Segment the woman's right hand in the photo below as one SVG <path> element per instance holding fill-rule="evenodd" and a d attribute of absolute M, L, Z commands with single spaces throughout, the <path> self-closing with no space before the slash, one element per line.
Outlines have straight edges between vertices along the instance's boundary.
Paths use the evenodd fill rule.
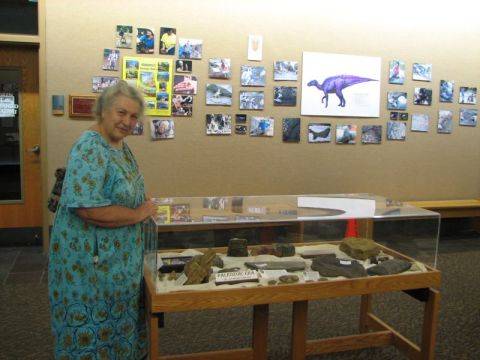
<path fill-rule="evenodd" d="M 147 200 L 144 202 L 138 207 L 136 209 L 139 215 L 139 221 L 143 221 L 150 217 L 151 216 L 155 216 L 157 213 L 157 205 L 154 201 L 150 200 Z"/>

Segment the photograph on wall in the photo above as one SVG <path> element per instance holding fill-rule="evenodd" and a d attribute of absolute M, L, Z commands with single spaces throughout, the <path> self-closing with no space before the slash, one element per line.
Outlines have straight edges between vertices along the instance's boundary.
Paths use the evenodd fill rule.
<path fill-rule="evenodd" d="M 380 109 L 380 100 L 381 58 L 371 57 L 311 52 L 303 52 L 303 59 L 301 111 L 302 115 L 374 117 L 379 117 Z"/>
<path fill-rule="evenodd" d="M 459 103 L 462 104 L 476 104 L 476 100 L 477 88 L 475 87 L 460 87 L 459 92 Z"/>
<path fill-rule="evenodd" d="M 298 80 L 298 61 L 274 61 L 274 81 L 294 81 Z"/>
<path fill-rule="evenodd" d="M 226 210 L 229 206 L 227 197 L 204 197 L 203 200 L 203 208 L 207 209 L 222 210 Z"/>
<path fill-rule="evenodd" d="M 251 116 L 250 121 L 250 136 L 259 137 L 274 137 L 274 117 L 269 117 Z"/>
<path fill-rule="evenodd" d="M 438 115 L 438 119 L 437 132 L 440 133 L 450 134 L 452 132 L 453 118 L 453 112 L 449 110 L 439 110 Z"/>
<path fill-rule="evenodd" d="M 245 114 L 236 114 L 235 117 L 235 134 L 241 135 L 245 135 L 247 132 L 247 123 L 246 125 L 247 115 Z"/>
<path fill-rule="evenodd" d="M 409 116 L 410 115 L 406 112 L 400 112 L 399 115 L 399 120 L 406 121 L 408 120 Z"/>
<path fill-rule="evenodd" d="M 175 94 L 177 95 L 172 95 L 172 115 L 178 117 L 191 117 L 193 113 L 193 96 L 191 95 L 183 95 Z"/>
<path fill-rule="evenodd" d="M 192 220 L 190 213 L 190 205 L 188 204 L 174 204 L 170 205 L 170 219 L 172 223 L 175 222 L 191 222 Z"/>
<path fill-rule="evenodd" d="M 203 41 L 199 39 L 180 38 L 178 46 L 178 57 L 181 59 L 201 59 L 203 50 Z"/>
<path fill-rule="evenodd" d="M 357 132 L 357 125 L 353 124 L 337 124 L 336 127 L 336 143 L 339 144 L 355 144 L 356 140 Z"/>
<path fill-rule="evenodd" d="M 103 70 L 118 71 L 119 67 L 119 65 L 120 51 L 116 49 L 104 49 L 103 54 L 103 63 L 102 68 Z"/>
<path fill-rule="evenodd" d="M 428 114 L 418 113 L 414 113 L 413 115 L 412 113 L 412 118 L 411 131 L 422 132 L 427 132 L 429 131 L 430 121 L 429 116 Z"/>
<path fill-rule="evenodd" d="M 432 89 L 426 88 L 414 88 L 414 96 L 413 101 L 414 105 L 422 105 L 431 106 L 432 102 Z"/>
<path fill-rule="evenodd" d="M 117 25 L 116 28 L 116 36 L 115 40 L 116 48 L 124 48 L 131 49 L 133 46 L 132 42 L 133 36 L 133 29 L 131 25 Z"/>
<path fill-rule="evenodd" d="M 390 91 L 388 92 L 387 93 L 387 109 L 390 110 L 406 110 L 407 106 L 407 93 L 405 92 L 394 91 Z"/>
<path fill-rule="evenodd" d="M 151 28 L 137 28 L 136 47 L 136 54 L 154 54 L 154 49 L 155 39 L 154 32 Z"/>
<path fill-rule="evenodd" d="M 391 60 L 389 63 L 389 83 L 392 84 L 404 84 L 405 80 L 405 64 L 403 61 L 399 60 Z"/>
<path fill-rule="evenodd" d="M 119 82 L 119 77 L 103 76 L 94 76 L 92 79 L 92 92 L 94 93 L 98 93 L 103 92 L 104 89 L 110 86 L 112 86 Z"/>
<path fill-rule="evenodd" d="M 240 110 L 264 110 L 264 91 L 240 91 L 239 96 L 240 101 L 239 106 Z"/>
<path fill-rule="evenodd" d="M 181 94 L 192 95 L 197 94 L 197 89 L 198 81 L 196 76 L 192 75 L 179 75 L 175 74 L 173 82 L 173 92 L 177 94 Z"/>
<path fill-rule="evenodd" d="M 389 117 L 390 120 L 398 120 L 399 118 L 399 112 L 395 111 L 391 111 L 393 112 L 390 112 Z"/>
<path fill-rule="evenodd" d="M 382 135 L 382 126 L 380 125 L 362 125 L 362 127 L 361 140 L 362 144 L 379 144 L 381 143 Z"/>
<path fill-rule="evenodd" d="M 173 120 L 161 119 L 153 119 L 151 122 L 151 136 L 152 140 L 171 139 L 175 137 L 175 129 Z"/>
<path fill-rule="evenodd" d="M 160 54 L 170 55 L 174 55 L 175 54 L 176 46 L 176 30 L 175 28 L 167 27 L 161 27 L 160 30 L 160 39 L 159 50 Z"/>
<path fill-rule="evenodd" d="M 231 75 L 231 59 L 227 58 L 211 58 L 210 60 L 209 58 L 208 69 L 208 74 L 210 78 L 226 79 L 230 79 Z"/>
<path fill-rule="evenodd" d="M 279 86 L 275 86 L 273 90 L 274 92 L 274 106 L 296 106 L 297 100 L 297 87 Z"/>
<path fill-rule="evenodd" d="M 477 114 L 478 110 L 476 109 L 469 109 L 461 108 L 460 111 L 459 125 L 466 126 L 476 126 L 477 124 Z"/>
<path fill-rule="evenodd" d="M 193 68 L 192 64 L 192 60 L 176 60 L 175 65 L 175 71 L 178 73 L 191 73 Z"/>
<path fill-rule="evenodd" d="M 264 66 L 259 66 L 241 65 L 241 86 L 265 86 L 266 80 L 266 70 Z"/>
<path fill-rule="evenodd" d="M 55 115 L 64 115 L 65 103 L 64 95 L 52 95 L 52 114 Z"/>
<path fill-rule="evenodd" d="M 232 118 L 230 114 L 206 114 L 206 135 L 230 135 L 232 132 Z"/>
<path fill-rule="evenodd" d="M 143 120 L 140 119 L 137 123 L 132 131 L 132 135 L 143 135 L 144 131 L 144 125 Z"/>
<path fill-rule="evenodd" d="M 259 35 L 249 35 L 248 40 L 247 59 L 251 61 L 262 61 L 263 53 L 263 37 Z"/>
<path fill-rule="evenodd" d="M 431 64 L 419 63 L 413 63 L 412 68 L 412 78 L 413 80 L 426 81 L 431 81 L 432 79 L 432 66 Z"/>
<path fill-rule="evenodd" d="M 311 143 L 327 143 L 331 141 L 331 124 L 329 123 L 309 123 L 308 126 L 308 142 Z"/>
<path fill-rule="evenodd" d="M 405 140 L 406 136 L 406 122 L 397 121 L 393 122 L 394 121 L 388 121 L 387 123 L 386 138 L 389 140 Z"/>
<path fill-rule="evenodd" d="M 300 118 L 283 118 L 282 121 L 282 140 L 285 142 L 299 142 L 300 140 Z"/>
<path fill-rule="evenodd" d="M 440 80 L 440 89 L 439 101 L 441 102 L 445 102 L 452 103 L 454 98 L 454 86 L 455 82 L 451 80 Z"/>
<path fill-rule="evenodd" d="M 232 85 L 228 84 L 210 84 L 206 83 L 206 105 L 211 105 L 232 106 Z"/>
<path fill-rule="evenodd" d="M 171 114 L 172 72 L 172 60 L 168 59 L 164 59 L 147 57 L 131 57 L 123 56 L 123 68 L 122 79 L 127 81 L 131 85 L 138 88 L 145 98 L 145 115 L 158 116 L 170 116 Z"/>

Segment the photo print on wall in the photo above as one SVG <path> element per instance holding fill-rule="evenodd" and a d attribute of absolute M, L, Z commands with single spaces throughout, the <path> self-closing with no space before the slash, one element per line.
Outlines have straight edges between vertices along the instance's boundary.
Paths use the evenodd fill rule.
<path fill-rule="evenodd" d="M 232 132 L 232 116 L 229 114 L 206 114 L 206 135 L 230 135 Z"/>
<path fill-rule="evenodd" d="M 431 106 L 432 102 L 432 89 L 426 88 L 415 88 L 414 91 L 414 97 L 413 101 L 414 105 L 422 105 Z"/>
<path fill-rule="evenodd" d="M 275 86 L 273 90 L 274 92 L 274 106 L 296 106 L 297 100 L 297 88 L 295 87 L 281 86 Z"/>
<path fill-rule="evenodd" d="M 246 125 L 247 115 L 245 114 L 236 114 L 235 117 L 235 134 L 241 135 L 245 135 L 247 132 L 247 123 Z"/>
<path fill-rule="evenodd" d="M 412 78 L 413 80 L 426 81 L 431 81 L 432 79 L 432 65 L 430 64 L 418 63 L 413 63 L 412 68 Z"/>
<path fill-rule="evenodd" d="M 250 136 L 257 137 L 274 137 L 274 117 L 263 117 L 251 116 L 250 121 Z"/>
<path fill-rule="evenodd" d="M 239 91 L 239 99 L 240 101 L 239 106 L 240 110 L 264 110 L 264 91 Z"/>
<path fill-rule="evenodd" d="M 405 140 L 406 136 L 406 122 L 397 121 L 393 122 L 394 121 L 388 121 L 387 124 L 387 128 L 386 132 L 388 141 L 389 140 Z"/>
<path fill-rule="evenodd" d="M 193 68 L 192 64 L 192 60 L 176 60 L 175 65 L 175 71 L 178 73 L 191 73 Z"/>
<path fill-rule="evenodd" d="M 308 142 L 311 143 L 327 143 L 331 141 L 331 124 L 329 123 L 312 123 L 308 124 Z"/>
<path fill-rule="evenodd" d="M 412 113 L 412 118 L 411 131 L 422 132 L 428 132 L 429 130 L 429 125 L 430 121 L 429 116 L 428 114 L 418 113 L 414 113 L 413 115 Z"/>
<path fill-rule="evenodd" d="M 405 64 L 403 61 L 399 60 L 391 60 L 389 64 L 389 83 L 392 84 L 404 84 L 405 80 Z"/>
<path fill-rule="evenodd" d="M 339 144 L 355 144 L 356 140 L 357 132 L 357 125 L 353 124 L 337 124 L 336 129 L 336 143 Z"/>
<path fill-rule="evenodd" d="M 477 88 L 475 87 L 460 87 L 459 92 L 459 103 L 462 104 L 476 104 L 476 100 Z"/>
<path fill-rule="evenodd" d="M 361 140 L 362 144 L 379 144 L 381 143 L 382 135 L 382 126 L 380 125 L 362 125 L 362 127 Z"/>
<path fill-rule="evenodd" d="M 161 119 L 153 119 L 151 122 L 151 128 L 150 126 L 152 140 L 171 139 L 175 137 L 175 129 L 173 120 Z"/>
<path fill-rule="evenodd" d="M 274 61 L 274 81 L 296 81 L 298 78 L 298 61 Z"/>
<path fill-rule="evenodd" d="M 230 79 L 231 75 L 231 59 L 227 58 L 211 58 L 210 60 L 209 58 L 209 63 L 208 74 L 210 78 L 226 79 Z"/>
<path fill-rule="evenodd" d="M 478 110 L 476 109 L 469 109 L 461 108 L 460 111 L 459 125 L 466 126 L 476 126 L 477 124 L 477 116 Z"/>
<path fill-rule="evenodd" d="M 191 117 L 193 113 L 193 96 L 189 95 L 181 95 L 177 94 L 172 96 L 172 115 L 178 117 Z"/>
<path fill-rule="evenodd" d="M 309 52 L 303 52 L 301 115 L 338 116 L 379 117 L 380 111 L 380 100 L 381 58 L 323 53 Z"/>
<path fill-rule="evenodd" d="M 136 53 L 139 54 L 153 54 L 154 52 L 154 48 L 155 40 L 154 31 L 150 28 L 137 28 L 137 34 Z"/>
<path fill-rule="evenodd" d="M 160 37 L 159 50 L 160 54 L 170 55 L 174 55 L 175 54 L 176 46 L 176 30 L 175 28 L 167 27 L 161 27 L 160 30 Z"/>
<path fill-rule="evenodd" d="M 198 39 L 179 38 L 179 45 L 178 57 L 181 59 L 202 59 L 203 45 L 203 40 Z"/>
<path fill-rule="evenodd" d="M 132 131 L 132 135 L 143 135 L 144 129 L 144 125 L 143 120 L 139 120 L 136 125 Z"/>
<path fill-rule="evenodd" d="M 177 94 L 193 95 L 197 93 L 197 89 L 198 81 L 196 76 L 192 75 L 179 75 L 175 74 L 173 84 L 173 92 Z"/>
<path fill-rule="evenodd" d="M 283 118 L 282 121 L 282 138 L 284 142 L 299 142 L 300 140 L 300 118 Z"/>
<path fill-rule="evenodd" d="M 206 83 L 206 105 L 213 105 L 232 106 L 232 85 L 228 84 L 210 84 Z"/>
<path fill-rule="evenodd" d="M 391 91 L 387 93 L 387 109 L 392 110 L 406 110 L 407 106 L 407 93 L 405 92 Z"/>
<path fill-rule="evenodd" d="M 119 77 L 103 76 L 96 76 L 92 78 L 92 92 L 94 93 L 98 93 L 103 92 L 104 89 L 115 84 L 119 82 Z"/>
<path fill-rule="evenodd" d="M 102 69 L 105 70 L 114 71 L 118 71 L 119 67 L 120 50 L 116 49 L 104 49 L 103 56 L 103 62 Z"/>
<path fill-rule="evenodd" d="M 241 86 L 265 86 L 266 80 L 266 70 L 264 66 L 257 66 L 241 65 Z"/>
<path fill-rule="evenodd" d="M 251 61 L 262 61 L 263 53 L 263 37 L 259 35 L 249 35 L 248 40 L 247 59 Z"/>
<path fill-rule="evenodd" d="M 454 98 L 454 86 L 455 82 L 450 80 L 440 80 L 440 90 L 439 101 L 441 102 L 445 102 L 452 103 Z"/>
<path fill-rule="evenodd" d="M 453 118 L 453 112 L 448 110 L 439 110 L 438 115 L 438 119 L 437 132 L 440 133 L 449 134 L 452 132 Z"/>
<path fill-rule="evenodd" d="M 133 29 L 131 25 L 117 25 L 116 28 L 115 40 L 116 48 L 125 48 L 130 49 L 134 46 L 132 46 L 133 33 Z"/>

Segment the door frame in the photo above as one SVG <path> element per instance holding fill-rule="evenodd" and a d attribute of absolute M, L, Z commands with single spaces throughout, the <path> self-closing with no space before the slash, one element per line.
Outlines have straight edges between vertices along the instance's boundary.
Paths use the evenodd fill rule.
<path fill-rule="evenodd" d="M 40 145 L 42 150 L 40 154 L 41 170 L 41 207 L 45 209 L 42 213 L 42 245 L 44 254 L 48 254 L 49 244 L 49 232 L 51 217 L 46 208 L 48 197 L 48 175 L 47 171 L 48 167 L 46 149 L 46 113 L 47 109 L 46 104 L 46 14 L 46 0 L 37 0 L 38 18 L 38 35 L 24 35 L 4 34 L 0 33 L 0 42 L 6 44 L 16 46 L 27 46 L 32 45 L 38 47 L 38 55 L 39 67 L 38 75 L 39 87 L 38 91 L 39 101 L 40 131 L 41 132 Z"/>

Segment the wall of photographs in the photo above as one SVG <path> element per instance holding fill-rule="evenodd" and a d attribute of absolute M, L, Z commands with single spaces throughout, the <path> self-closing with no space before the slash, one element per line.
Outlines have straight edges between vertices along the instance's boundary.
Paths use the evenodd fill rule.
<path fill-rule="evenodd" d="M 479 196 L 480 171 L 474 166 L 480 156 L 476 93 L 480 78 L 473 65 L 480 59 L 479 50 L 469 48 L 468 57 L 463 54 L 465 43 L 480 33 L 464 24 L 455 31 L 445 32 L 441 14 L 448 15 L 454 27 L 454 16 L 441 6 L 439 16 L 424 17 L 432 9 L 419 4 L 409 17 L 393 25 L 384 19 L 391 18 L 390 7 L 374 2 L 375 14 L 349 0 L 347 15 L 341 5 L 331 5 L 327 13 L 321 11 L 321 6 L 302 1 L 294 5 L 284 0 L 256 2 L 248 0 L 236 5 L 216 0 L 185 0 L 169 4 L 168 15 L 161 4 L 143 1 L 134 4 L 124 1 L 107 5 L 88 0 L 71 9 L 60 1 L 54 0 L 47 4 L 48 107 L 52 105 L 52 95 L 95 95 L 121 78 L 140 88 L 147 101 L 147 116 L 128 140 L 145 175 L 148 191 L 156 196 L 371 192 L 398 199 L 470 198 Z M 49 142 L 49 172 L 64 163 L 70 144 L 92 121 L 53 113 L 48 122 L 47 139 L 60 138 L 58 143 Z M 422 22 L 423 47 L 414 40 L 420 35 L 415 25 Z M 83 23 L 93 17 L 96 27 L 86 27 Z M 359 13 L 363 21 L 354 21 Z"/>

